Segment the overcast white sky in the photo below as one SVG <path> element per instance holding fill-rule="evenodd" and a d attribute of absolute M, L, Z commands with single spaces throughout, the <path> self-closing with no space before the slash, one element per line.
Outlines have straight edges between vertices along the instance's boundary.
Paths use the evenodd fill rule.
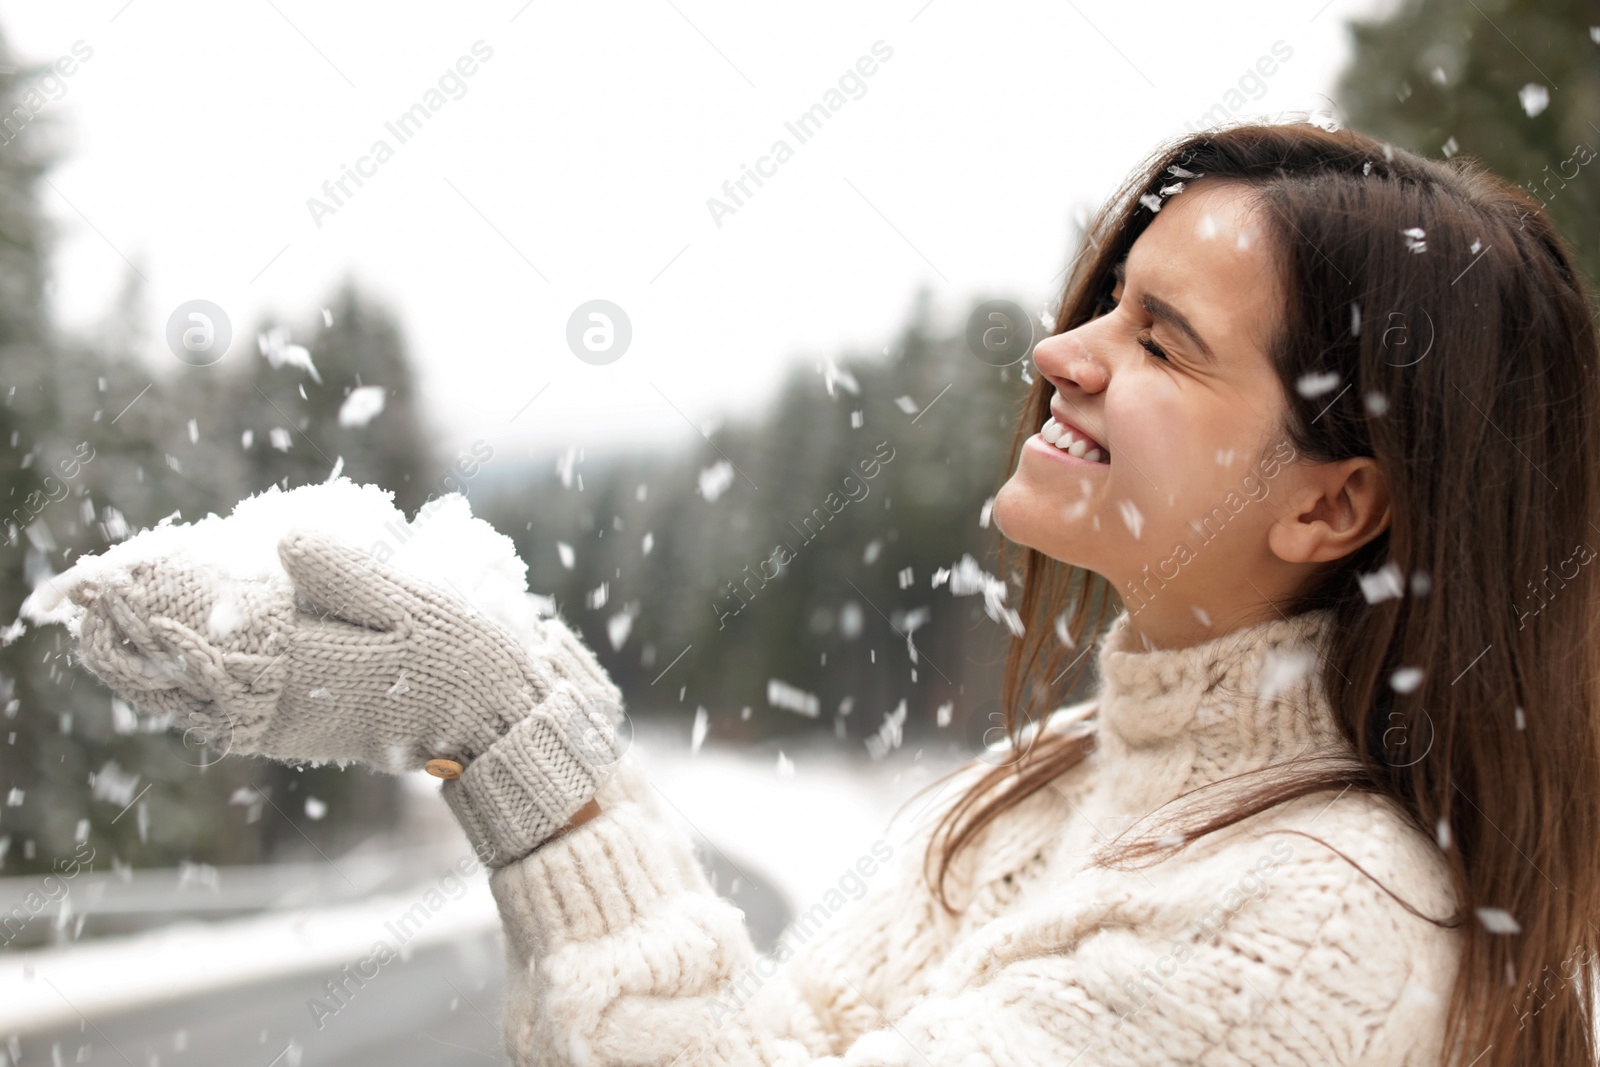
<path fill-rule="evenodd" d="M 1105 0 L 977 5 L 959 0 L 757 5 L 699 0 L 629 0 L 604 6 L 534 2 L 314 4 L 311 0 L 94 0 L 74 4 L 0 3 L 0 23 L 21 59 L 52 62 L 81 41 L 93 50 L 46 109 L 65 127 L 72 153 L 51 173 L 43 204 L 61 226 L 53 297 L 58 322 L 88 332 L 106 315 L 132 263 L 147 280 L 144 302 L 151 367 L 175 365 L 162 337 L 169 313 L 186 300 L 206 298 L 227 311 L 238 336 L 227 359 L 259 358 L 250 330 L 263 312 L 305 319 L 349 272 L 399 311 L 445 448 L 484 438 L 504 446 L 675 444 L 713 422 L 766 403 L 789 362 L 887 343 L 924 283 L 950 315 L 975 296 L 1013 295 L 1043 309 L 1065 264 L 1072 212 L 1104 197 L 1149 148 L 1223 100 L 1274 46 L 1293 53 L 1239 113 L 1272 115 L 1328 107 L 1334 78 L 1349 54 L 1344 19 L 1389 8 L 1389 0 L 1240 0 L 1129 5 Z M 580 362 L 565 345 L 566 322 L 577 305 L 597 297 L 620 304 L 633 322 L 630 350 L 606 367 Z M 785 129 L 879 42 L 893 54 L 806 144 Z M 479 43 L 493 52 L 405 144 L 387 129 Z M 782 138 L 794 152 L 719 228 L 706 203 Z M 394 152 L 319 227 L 306 202 L 383 139 Z"/>

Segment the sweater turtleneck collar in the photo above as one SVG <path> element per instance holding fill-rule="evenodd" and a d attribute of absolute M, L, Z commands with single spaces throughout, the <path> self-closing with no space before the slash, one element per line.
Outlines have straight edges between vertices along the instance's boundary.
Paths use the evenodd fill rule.
<path fill-rule="evenodd" d="M 1134 629 L 1132 617 L 1126 610 L 1115 619 L 1100 643 L 1097 660 L 1099 671 L 1097 758 L 1108 771 L 1102 779 L 1118 808 L 1130 816 L 1141 816 L 1180 794 L 1205 783 L 1301 756 L 1351 756 L 1350 746 L 1339 730 L 1321 680 L 1321 656 L 1334 615 L 1331 609 L 1320 609 L 1289 618 L 1275 617 L 1184 648 L 1150 650 Z"/>

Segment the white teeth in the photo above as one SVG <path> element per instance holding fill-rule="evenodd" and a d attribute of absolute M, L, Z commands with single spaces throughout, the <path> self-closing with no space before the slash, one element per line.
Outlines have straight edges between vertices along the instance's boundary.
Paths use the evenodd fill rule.
<path fill-rule="evenodd" d="M 1079 436 L 1076 432 L 1061 425 L 1051 415 L 1038 433 L 1045 441 L 1074 456 L 1094 462 L 1109 462 L 1109 454 L 1098 447 L 1092 447 L 1088 439 Z"/>

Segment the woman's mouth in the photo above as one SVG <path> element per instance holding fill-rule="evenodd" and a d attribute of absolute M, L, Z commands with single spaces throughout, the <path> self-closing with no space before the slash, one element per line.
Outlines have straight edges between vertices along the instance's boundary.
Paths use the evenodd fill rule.
<path fill-rule="evenodd" d="M 1110 464 L 1109 450 L 1096 445 L 1082 433 L 1058 423 L 1052 415 L 1037 434 L 1047 445 L 1067 454 L 1091 462 Z"/>

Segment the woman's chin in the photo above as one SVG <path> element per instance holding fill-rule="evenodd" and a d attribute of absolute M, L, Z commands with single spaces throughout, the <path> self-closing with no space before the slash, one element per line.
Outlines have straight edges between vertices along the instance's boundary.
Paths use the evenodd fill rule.
<path fill-rule="evenodd" d="M 997 493 L 991 516 L 993 523 L 1002 536 L 1016 545 L 1034 549 L 1052 558 L 1076 564 L 1072 557 L 1077 555 L 1074 532 L 1062 523 L 1058 507 L 1042 504 L 1027 488 L 1017 486 L 1014 480 L 1006 482 Z"/>
<path fill-rule="evenodd" d="M 1007 481 L 995 496 L 995 506 L 989 516 L 1002 537 L 1027 549 L 1036 549 L 1048 555 L 1055 555 L 1051 550 L 1054 542 L 1062 541 L 1062 530 L 1057 526 L 1051 531 L 1050 507 L 1040 507 L 1035 499 L 1030 499 L 1026 490 L 1007 492 L 1013 483 Z"/>

